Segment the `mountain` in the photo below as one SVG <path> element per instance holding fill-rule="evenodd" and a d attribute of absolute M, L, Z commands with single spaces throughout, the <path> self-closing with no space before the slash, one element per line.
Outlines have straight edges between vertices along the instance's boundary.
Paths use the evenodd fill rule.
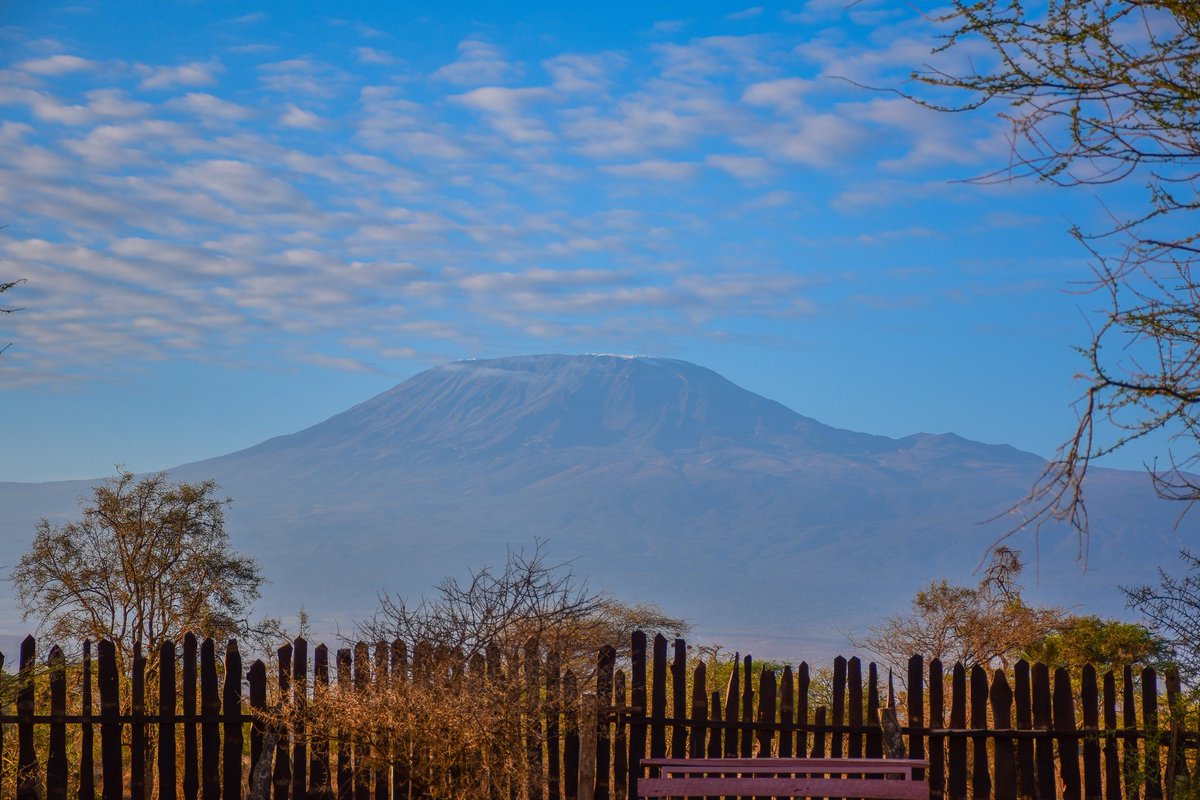
<path fill-rule="evenodd" d="M 950 434 L 891 438 L 833 428 L 738 387 L 710 370 L 681 361 L 649 357 L 544 355 L 458 362 L 430 369 L 316 426 L 238 452 L 171 469 L 176 480 L 216 479 L 234 500 L 228 523 L 236 546 L 256 556 L 273 582 L 266 590 L 265 609 L 287 615 L 304 606 L 320 631 L 345 630 L 375 608 L 380 590 L 418 597 L 447 575 L 462 576 L 469 567 L 503 563 L 506 548 L 528 548 L 543 538 L 551 557 L 570 561 L 591 586 L 630 600 L 647 600 L 695 622 L 697 637 L 776 656 L 823 655 L 844 647 L 844 636 L 905 608 L 915 591 L 935 577 L 970 583 L 987 548 L 1011 523 L 998 517 L 1022 497 L 1045 464 L 1040 458 L 1007 446 L 982 444 Z M 1043 531 L 1037 557 L 1024 537 L 1034 598 L 1111 615 L 1123 610 L 1117 585 L 1151 581 L 1159 564 L 1171 567 L 1188 531 L 1174 528 L 1178 507 L 1155 499 L 1144 474 L 1096 469 L 1091 490 L 1094 534 L 1085 572 L 1070 532 Z M 88 482 L 0 485 L 0 563 L 14 564 L 39 518 L 68 519 Z M 16 633 L 12 598 L 0 596 L 0 634 Z"/>

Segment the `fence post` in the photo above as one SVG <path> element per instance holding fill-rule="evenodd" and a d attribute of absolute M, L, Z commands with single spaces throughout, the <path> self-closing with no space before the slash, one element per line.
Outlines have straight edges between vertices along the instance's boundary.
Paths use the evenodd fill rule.
<path fill-rule="evenodd" d="M 18 800 L 39 800 L 39 776 L 34 744 L 34 681 L 36 645 L 33 636 L 27 636 L 22 642 L 20 648 L 19 675 L 19 688 L 17 696 L 18 734 L 18 755 L 17 794 Z"/>
<path fill-rule="evenodd" d="M 597 664 L 596 692 L 597 714 L 595 725 L 596 735 L 595 758 L 595 800 L 609 800 L 610 791 L 611 743 L 609 715 L 613 702 L 613 671 L 616 658 L 615 649 L 610 645 L 606 645 L 599 649 Z"/>
<path fill-rule="evenodd" d="M 67 776 L 66 728 L 64 718 L 66 711 L 66 663 L 63 651 L 55 644 L 51 649 L 47 661 L 50 672 L 50 692 L 52 721 L 50 727 L 49 748 L 46 773 L 46 792 L 47 800 L 66 800 Z"/>
<path fill-rule="evenodd" d="M 79 800 L 94 800 L 95 795 L 94 778 L 94 733 L 92 723 L 93 708 L 92 685 L 93 678 L 92 667 L 91 642 L 86 640 L 83 643 L 81 707 L 80 771 L 78 793 Z M 2 763 L 2 747 L 0 747 L 0 763 Z M 3 657 L 0 653 L 0 668 L 3 663 Z M 174 796 L 162 800 L 175 800 Z"/>
<path fill-rule="evenodd" d="M 595 758 L 597 726 L 598 720 L 596 695 L 590 691 L 582 695 L 580 727 L 580 748 L 578 794 L 578 800 L 595 800 L 596 760 Z"/>
<path fill-rule="evenodd" d="M 242 756 L 243 739 L 241 713 L 241 695 L 242 663 L 236 640 L 230 639 L 227 644 L 224 663 L 225 671 L 223 689 L 223 731 L 224 735 L 222 768 L 223 776 L 223 800 L 241 800 Z"/>
<path fill-rule="evenodd" d="M 158 800 L 176 800 L 176 794 L 176 679 L 175 646 L 171 640 L 164 640 L 160 646 L 159 663 L 157 770 L 159 786 Z"/>
<path fill-rule="evenodd" d="M 120 723 L 118 717 L 118 681 L 115 645 L 109 639 L 98 642 L 98 684 L 100 700 L 102 780 L 102 800 L 123 800 L 123 771 Z"/>
<path fill-rule="evenodd" d="M 131 708 L 132 714 L 130 744 L 130 788 L 132 800 L 144 800 L 148 797 L 146 788 L 147 744 L 145 714 L 145 680 L 146 664 L 142 649 L 142 643 L 139 641 L 134 644 L 131 687 Z"/>

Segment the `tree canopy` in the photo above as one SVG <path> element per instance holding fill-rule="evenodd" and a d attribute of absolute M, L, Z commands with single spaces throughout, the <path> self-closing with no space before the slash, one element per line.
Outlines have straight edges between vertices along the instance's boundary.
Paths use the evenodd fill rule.
<path fill-rule="evenodd" d="M 148 667 L 152 672 L 160 643 L 188 632 L 219 638 L 252 633 L 248 615 L 264 581 L 256 561 L 233 550 L 223 514 L 230 500 L 217 498 L 215 482 L 173 483 L 162 473 L 139 478 L 123 469 L 80 500 L 82 518 L 57 526 L 44 519 L 37 524 L 34 540 L 10 575 L 26 619 L 38 619 L 40 631 L 65 646 L 83 639 L 111 639 L 117 646 L 119 657 L 128 660 L 136 643 L 146 649 Z"/>
<path fill-rule="evenodd" d="M 962 662 L 968 668 L 975 665 L 1007 667 L 1021 658 L 1054 666 L 1091 664 L 1100 669 L 1126 664 L 1155 663 L 1168 654 L 1165 640 L 1142 625 L 1088 615 L 1077 615 L 1060 608 L 1031 606 L 1023 599 L 1020 578 L 1023 567 L 1018 552 L 1003 546 L 996 549 L 991 563 L 977 586 L 958 586 L 946 580 L 934 581 L 914 596 L 911 613 L 893 615 L 854 644 L 873 652 L 895 667 L 903 667 L 911 655 L 918 654 L 948 663 Z"/>
<path fill-rule="evenodd" d="M 1038 179 L 1061 187 L 1100 186 L 1133 182 L 1146 186 L 1140 207 L 1110 214 L 1111 223 L 1099 230 L 1070 229 L 1092 257 L 1094 279 L 1090 287 L 1103 300 L 1090 342 L 1080 347 L 1086 389 L 1079 403 L 1078 426 L 1062 445 L 1024 505 L 1026 525 L 1060 519 L 1088 532 L 1083 482 L 1092 461 L 1153 433 L 1169 437 L 1168 452 L 1148 466 L 1161 496 L 1192 501 L 1200 498 L 1200 484 L 1190 472 L 1200 465 L 1200 285 L 1195 271 L 1200 253 L 1200 227 L 1193 215 L 1200 207 L 1200 4 L 1189 0 L 952 0 L 950 11 L 939 20 L 949 28 L 935 58 L 949 57 L 962 67 L 930 67 L 913 74 L 922 87 L 908 96 L 927 107 L 959 113 L 994 106 L 1008 122 L 1012 159 L 980 180 Z"/>

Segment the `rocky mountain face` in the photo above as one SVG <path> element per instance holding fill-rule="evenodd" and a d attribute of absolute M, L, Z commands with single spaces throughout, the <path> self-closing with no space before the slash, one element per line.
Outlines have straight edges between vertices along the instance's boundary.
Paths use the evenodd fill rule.
<path fill-rule="evenodd" d="M 319 632 L 345 631 L 374 609 L 379 591 L 419 596 L 445 576 L 504 561 L 506 549 L 530 548 L 541 539 L 552 558 L 569 561 L 590 586 L 630 601 L 652 601 L 696 624 L 694 639 L 717 641 L 768 656 L 821 656 L 846 648 L 844 636 L 905 608 L 916 590 L 936 577 L 970 584 L 988 546 L 1012 524 L 996 518 L 1021 498 L 1044 465 L 1037 456 L 948 434 L 894 439 L 828 427 L 687 362 L 645 357 L 547 355 L 458 362 L 429 370 L 316 426 L 231 454 L 169 470 L 177 480 L 216 479 L 235 501 L 228 520 L 236 546 L 257 557 L 273 581 L 264 594 L 264 610 L 288 616 L 305 607 Z M 1155 499 L 1144 474 L 1097 470 L 1092 486 L 1094 535 L 1084 571 L 1073 533 L 1045 530 L 1036 544 L 1026 535 L 1013 542 L 1027 551 L 1034 598 L 1117 615 L 1124 605 L 1116 585 L 1151 581 L 1157 565 L 1173 566 L 1177 549 L 1192 535 L 1174 525 L 1179 508 Z M 0 485 L 0 564 L 14 564 L 40 517 L 68 519 L 88 482 Z M 13 599 L 0 591 L 0 636 L 25 630 L 12 613 Z"/>

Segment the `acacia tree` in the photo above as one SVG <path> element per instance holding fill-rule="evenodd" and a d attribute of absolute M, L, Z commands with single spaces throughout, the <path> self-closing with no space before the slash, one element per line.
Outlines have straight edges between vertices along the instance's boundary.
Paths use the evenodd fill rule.
<path fill-rule="evenodd" d="M 911 655 L 919 654 L 948 663 L 961 662 L 968 668 L 975 665 L 1007 667 L 1021 658 L 1053 665 L 1081 666 L 1089 663 L 1101 670 L 1119 665 L 1159 663 L 1169 652 L 1167 640 L 1141 625 L 1090 615 L 1074 615 L 1060 608 L 1031 606 L 1024 601 L 1019 580 L 1023 567 L 1018 552 L 1003 546 L 995 549 L 992 561 L 977 587 L 956 586 L 945 580 L 933 582 L 914 597 L 911 614 L 897 614 L 871 629 L 869 635 L 852 644 L 865 648 L 901 671 Z"/>
<path fill-rule="evenodd" d="M 1088 526 L 1083 483 L 1091 462 L 1151 433 L 1169 436 L 1168 452 L 1147 467 L 1161 496 L 1188 501 L 1200 500 L 1200 484 L 1190 472 L 1200 465 L 1200 305 L 1200 228 L 1193 214 L 1200 210 L 1200 3 L 1185 0 L 952 0 L 950 12 L 938 20 L 950 28 L 936 54 L 966 55 L 963 69 L 929 67 L 913 75 L 926 89 L 908 96 L 929 108 L 960 112 L 991 106 L 1010 122 L 1011 162 L 978 180 L 1036 179 L 1065 188 L 1139 182 L 1147 187 L 1142 208 L 1098 231 L 1070 230 L 1087 249 L 1094 263 L 1094 290 L 1104 301 L 1102 315 L 1082 353 L 1087 388 L 1078 405 L 1078 423 L 1023 504 L 1026 525 L 1065 520 L 1085 536 Z"/>
<path fill-rule="evenodd" d="M 1162 637 L 1182 675 L 1193 687 L 1200 678 L 1200 555 L 1185 549 L 1179 554 L 1188 572 L 1181 577 L 1172 575 L 1160 568 L 1158 586 L 1146 585 L 1123 589 L 1130 607 L 1142 613 L 1156 634 Z"/>
<path fill-rule="evenodd" d="M 961 662 L 966 666 L 1007 666 L 1037 642 L 1058 630 L 1067 616 L 1061 609 L 1030 606 L 1023 601 L 1018 581 L 1022 568 L 1019 554 L 1007 547 L 997 547 L 990 566 L 977 586 L 971 587 L 954 585 L 945 580 L 933 581 L 913 598 L 911 613 L 893 615 L 852 644 L 875 654 L 891 665 L 902 668 L 915 653 L 947 663 Z"/>
<path fill-rule="evenodd" d="M 178 638 L 187 631 L 216 638 L 270 632 L 277 624 L 270 620 L 251 625 L 248 614 L 264 580 L 256 561 L 233 550 L 223 521 L 229 499 L 217 499 L 215 482 L 173 484 L 163 472 L 140 478 L 124 469 L 79 500 L 83 518 L 56 526 L 43 518 L 37 525 L 34 540 L 10 574 L 25 619 L 37 619 L 40 633 L 64 644 L 86 639 L 111 639 L 116 645 L 122 675 L 137 643 L 144 648 L 149 674 L 156 674 L 158 649 L 164 640 Z"/>

